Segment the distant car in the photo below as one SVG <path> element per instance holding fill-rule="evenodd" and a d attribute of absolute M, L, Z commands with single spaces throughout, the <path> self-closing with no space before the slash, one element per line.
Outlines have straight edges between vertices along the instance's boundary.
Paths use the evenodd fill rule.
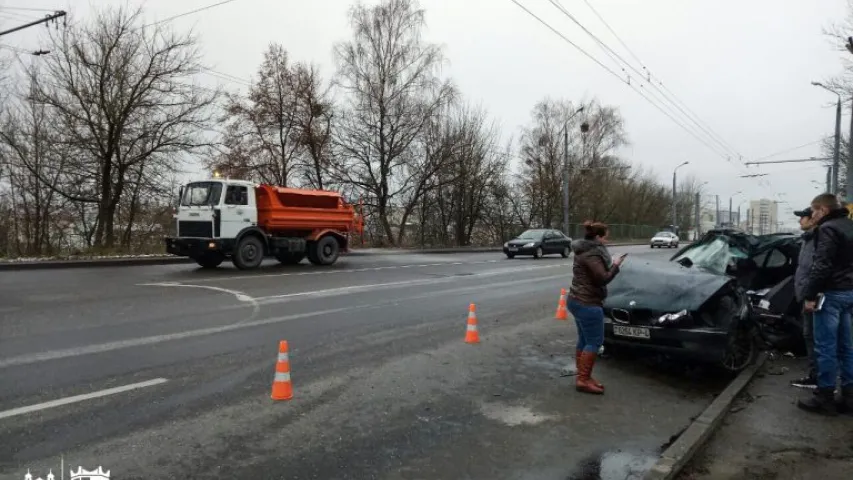
<path fill-rule="evenodd" d="M 506 256 L 511 259 L 517 255 L 530 256 L 537 258 L 550 254 L 560 254 L 563 258 L 567 258 L 571 252 L 571 245 L 572 239 L 559 230 L 551 229 L 529 229 L 520 235 L 504 244 L 503 250 Z"/>
<path fill-rule="evenodd" d="M 653 248 L 657 247 L 660 248 L 664 247 L 671 248 L 677 248 L 679 244 L 679 237 L 671 232 L 663 231 L 655 234 L 650 241 L 650 247 Z"/>

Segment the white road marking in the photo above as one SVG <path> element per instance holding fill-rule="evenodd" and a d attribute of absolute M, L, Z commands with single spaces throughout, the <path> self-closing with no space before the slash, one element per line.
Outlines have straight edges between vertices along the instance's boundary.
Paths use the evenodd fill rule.
<path fill-rule="evenodd" d="M 365 267 L 361 268 L 332 270 L 317 269 L 301 272 L 292 272 L 275 274 L 243 275 L 199 278 L 191 280 L 194 283 L 212 283 L 224 281 L 242 280 L 264 278 L 313 275 L 343 274 L 390 270 L 408 268 L 421 268 L 445 266 L 472 265 L 480 265 L 506 261 L 501 259 L 496 260 L 491 260 L 472 262 L 447 262 L 418 264 L 396 265 L 376 267 Z M 571 265 L 563 263 L 558 265 Z"/>
<path fill-rule="evenodd" d="M 188 284 L 184 284 L 179 282 L 160 282 L 158 283 L 148 283 L 138 284 L 138 286 L 149 286 L 172 287 L 178 287 L 195 288 L 206 289 L 230 294 L 236 297 L 238 301 L 249 303 L 256 303 L 254 298 L 242 292 L 235 290 L 227 289 L 219 287 L 208 286 Z"/>
<path fill-rule="evenodd" d="M 565 264 L 552 264 L 554 265 L 534 266 L 519 268 L 509 268 L 492 270 L 466 275 L 450 275 L 440 278 L 432 278 L 362 285 L 356 285 L 320 290 L 316 290 L 258 297 L 254 298 L 240 292 L 217 287 L 174 283 L 154 283 L 141 285 L 170 287 L 183 286 L 207 289 L 234 294 L 239 299 L 243 296 L 254 304 L 256 313 L 260 304 L 282 303 L 295 300 L 319 298 L 392 288 L 403 288 L 418 285 L 430 285 L 457 281 L 474 277 L 481 277 L 553 268 L 569 267 Z"/>
<path fill-rule="evenodd" d="M 319 316 L 329 315 L 360 310 L 376 309 L 414 300 L 431 298 L 483 290 L 496 289 L 503 287 L 515 287 L 523 284 L 538 283 L 567 278 L 564 274 L 524 279 L 514 279 L 506 282 L 490 283 L 465 287 L 457 287 L 404 297 L 387 302 L 364 305 L 353 305 L 341 308 L 329 309 L 249 321 L 227 325 L 160 335 L 130 339 L 61 350 L 28 354 L 4 359 L 0 359 L 0 369 L 86 355 L 94 354 L 129 348 L 216 334 Z M 449 277 L 454 280 L 468 279 L 470 275 L 463 277 Z M 437 279 L 443 282 L 447 279 Z"/>
<path fill-rule="evenodd" d="M 67 349 L 23 355 L 0 360 L 0 368 L 31 364 L 46 361 L 106 352 L 122 349 L 141 346 L 226 332 L 252 327 L 272 324 L 304 318 L 334 314 L 361 308 L 368 308 L 369 306 L 361 307 L 347 307 L 295 314 L 201 329 L 117 341 Z"/>
<path fill-rule="evenodd" d="M 94 399 L 161 384 L 168 382 L 167 378 L 158 378 L 151 380 L 127 385 L 74 396 L 33 405 L 13 409 L 0 412 L 0 419 L 12 417 L 43 410 Z"/>
<path fill-rule="evenodd" d="M 257 317 L 260 311 L 260 305 L 254 298 L 240 291 L 211 286 L 187 284 L 183 284 L 178 282 L 164 282 L 160 283 L 150 283 L 138 284 L 138 286 L 176 287 L 195 288 L 210 290 L 229 294 L 235 296 L 238 301 L 251 304 L 253 310 L 251 316 L 243 321 L 250 321 Z"/>
<path fill-rule="evenodd" d="M 263 303 L 269 303 L 268 300 L 279 299 L 284 299 L 298 297 L 323 297 L 335 295 L 374 290 L 388 287 L 435 283 L 444 279 L 429 279 L 427 280 L 416 280 L 364 285 L 357 285 L 330 289 L 318 290 L 260 297 L 257 297 L 256 300 Z"/>

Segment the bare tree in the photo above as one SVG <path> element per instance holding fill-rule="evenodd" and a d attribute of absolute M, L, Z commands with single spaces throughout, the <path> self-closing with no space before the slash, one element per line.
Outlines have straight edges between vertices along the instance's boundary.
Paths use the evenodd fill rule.
<path fill-rule="evenodd" d="M 297 136 L 299 124 L 298 92 L 300 88 L 289 61 L 289 54 L 280 44 L 271 44 L 266 51 L 255 82 L 250 86 L 247 99 L 237 95 L 229 95 L 226 111 L 227 128 L 228 134 L 224 142 L 229 151 L 231 162 L 240 166 L 241 170 L 250 172 L 253 178 L 265 183 L 288 186 L 295 168 L 295 159 L 302 147 Z"/>
<path fill-rule="evenodd" d="M 534 106 L 531 124 L 523 129 L 521 137 L 520 156 L 523 162 L 523 192 L 530 200 L 529 210 L 530 220 L 543 227 L 559 226 L 562 215 L 562 192 L 564 160 L 563 156 L 564 128 L 568 128 L 569 136 L 570 206 L 572 219 L 579 215 L 599 218 L 606 213 L 606 192 L 595 191 L 597 185 L 619 175 L 626 165 L 613 155 L 616 150 L 627 143 L 623 122 L 616 108 L 600 106 L 596 100 L 580 106 L 568 101 L 545 99 Z M 581 123 L 586 123 L 590 129 L 582 134 Z M 584 110 L 582 115 L 576 113 L 581 106 Z"/>
<path fill-rule="evenodd" d="M 325 86 L 315 65 L 298 64 L 293 68 L 297 109 L 296 125 L 297 142 L 303 148 L 301 168 L 305 183 L 313 188 L 322 189 L 327 186 L 327 176 L 332 164 L 332 122 L 334 114 L 334 106 L 329 93 L 329 87 Z"/>
<path fill-rule="evenodd" d="M 111 248 L 115 242 L 114 226 L 117 209 L 129 186 L 135 182 L 150 168 L 177 169 L 186 155 L 207 146 L 202 130 L 211 120 L 211 108 L 218 93 L 196 88 L 186 82 L 202 69 L 196 40 L 192 33 L 177 34 L 162 25 L 142 26 L 142 10 L 119 8 L 100 11 L 91 22 L 50 33 L 52 55 L 45 57 L 34 99 L 50 109 L 55 130 L 53 134 L 54 141 L 72 151 L 61 182 L 51 188 L 73 202 L 96 205 L 97 219 L 93 234 L 93 246 Z M 53 185 L 48 174 L 31 171 L 48 185 Z"/>
<path fill-rule="evenodd" d="M 422 41 L 421 32 L 424 26 L 424 13 L 413 0 L 386 0 L 373 7 L 358 5 L 350 12 L 354 39 L 337 45 L 335 51 L 339 69 L 337 83 L 347 96 L 345 106 L 336 123 L 339 164 L 337 171 L 340 180 L 354 185 L 367 196 L 367 205 L 374 207 L 386 241 L 397 245 L 404 234 L 408 218 L 426 190 L 434 186 L 430 179 L 442 166 L 435 162 L 443 156 L 416 151 L 415 144 L 432 118 L 454 99 L 455 90 L 450 83 L 439 78 L 439 68 L 444 60 L 441 48 Z M 395 239 L 392 221 L 396 224 L 398 231 Z"/>
<path fill-rule="evenodd" d="M 50 112 L 48 107 L 35 101 L 29 93 L 38 89 L 37 75 L 30 78 L 29 87 L 18 93 L 14 102 L 10 102 L 0 125 L 0 146 L 3 169 L 6 173 L 10 188 L 11 212 L 14 228 L 14 242 L 16 253 L 26 255 L 39 255 L 52 252 L 54 245 L 52 241 L 62 223 L 50 221 L 58 213 L 59 203 L 55 190 L 66 163 L 67 152 L 53 142 Z"/>
<path fill-rule="evenodd" d="M 445 244 L 452 243 L 461 246 L 470 245 L 474 236 L 482 226 L 496 186 L 501 180 L 506 168 L 508 156 L 499 150 L 499 130 L 495 122 L 490 122 L 484 109 L 464 104 L 451 106 L 446 115 L 441 116 L 427 128 L 421 140 L 423 150 L 446 157 L 435 162 L 444 166 L 431 180 L 429 188 L 422 197 L 420 211 L 422 244 L 426 239 L 426 229 L 430 227 L 433 239 Z"/>

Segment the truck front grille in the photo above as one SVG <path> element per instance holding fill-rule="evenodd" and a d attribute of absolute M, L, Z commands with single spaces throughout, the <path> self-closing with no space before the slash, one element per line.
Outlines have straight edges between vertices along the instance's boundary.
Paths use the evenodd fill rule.
<path fill-rule="evenodd" d="M 178 237 L 192 237 L 213 238 L 213 225 L 211 221 L 178 221 Z"/>

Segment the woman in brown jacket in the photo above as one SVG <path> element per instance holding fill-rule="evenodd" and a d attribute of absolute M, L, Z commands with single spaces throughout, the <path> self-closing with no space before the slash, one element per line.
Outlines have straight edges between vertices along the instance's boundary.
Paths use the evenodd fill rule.
<path fill-rule="evenodd" d="M 603 302 L 607 295 L 607 284 L 618 274 L 620 266 L 624 259 L 624 254 L 612 260 L 605 245 L 608 234 L 607 224 L 593 222 L 585 222 L 585 239 L 573 241 L 572 248 L 574 254 L 573 275 L 567 307 L 575 319 L 578 335 L 576 350 L 576 362 L 577 366 L 576 389 L 585 393 L 604 394 L 604 386 L 591 376 L 598 353 L 604 338 L 604 323 Z"/>

